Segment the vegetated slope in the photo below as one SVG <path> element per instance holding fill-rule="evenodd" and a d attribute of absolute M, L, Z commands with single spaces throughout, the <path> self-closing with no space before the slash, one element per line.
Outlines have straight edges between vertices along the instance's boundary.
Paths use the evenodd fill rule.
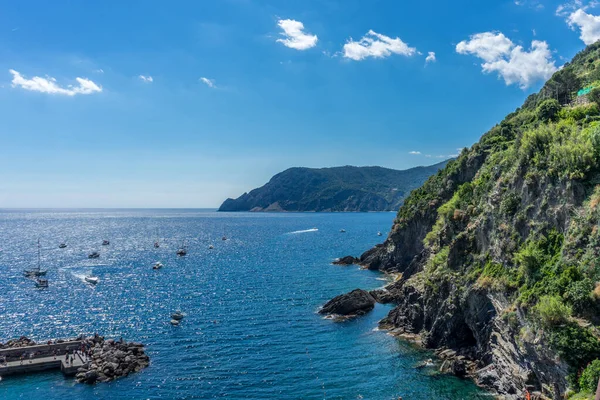
<path fill-rule="evenodd" d="M 276 175 L 265 185 L 235 199 L 228 199 L 220 206 L 219 211 L 386 211 L 397 210 L 410 191 L 422 185 L 425 180 L 446 165 L 447 161 L 430 166 L 413 168 L 401 171 L 379 167 L 359 167 L 349 166 L 317 169 L 309 168 L 291 168 Z"/>
<path fill-rule="evenodd" d="M 425 347 L 453 349 L 464 356 L 453 360 L 450 370 L 467 371 L 478 383 L 514 399 L 523 397 L 526 388 L 559 400 L 567 392 L 590 392 L 594 390 L 600 370 L 600 346 L 598 326 L 600 314 L 600 115 L 598 104 L 600 89 L 595 89 L 586 97 L 577 97 L 578 90 L 591 84 L 600 87 L 600 42 L 588 47 L 548 81 L 538 94 L 531 95 L 521 108 L 510 114 L 476 143 L 408 196 L 398 214 L 387 240 L 360 256 L 360 263 L 372 269 L 402 273 L 402 278 L 388 288 L 397 305 L 382 322 L 382 326 L 410 333 L 420 333 Z"/>

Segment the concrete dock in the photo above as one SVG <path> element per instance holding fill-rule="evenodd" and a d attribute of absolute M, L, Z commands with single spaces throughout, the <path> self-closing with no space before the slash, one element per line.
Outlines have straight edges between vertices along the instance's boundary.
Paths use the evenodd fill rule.
<path fill-rule="evenodd" d="M 80 341 L 68 341 L 70 342 L 54 343 L 4 349 L 0 349 L 0 377 L 11 375 L 58 369 L 66 376 L 71 376 L 76 374 L 78 369 L 89 362 L 89 358 L 80 351 L 82 342 Z M 70 354 L 68 362 L 65 355 L 68 351 Z M 3 358 L 6 357 L 6 363 L 2 363 Z M 69 362 L 73 356 L 73 363 Z"/>

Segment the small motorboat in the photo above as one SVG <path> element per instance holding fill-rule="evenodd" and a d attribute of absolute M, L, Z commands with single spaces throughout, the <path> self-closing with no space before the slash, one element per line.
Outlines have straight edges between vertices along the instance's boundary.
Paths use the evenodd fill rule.
<path fill-rule="evenodd" d="M 99 278 L 95 276 L 91 275 L 87 275 L 89 276 L 85 276 L 84 280 L 89 283 L 93 285 L 95 285 L 99 282 Z"/>
<path fill-rule="evenodd" d="M 228 237 L 224 236 L 222 238 L 223 241 L 227 240 L 227 238 Z"/>
<path fill-rule="evenodd" d="M 163 266 L 164 265 L 160 262 L 156 262 L 153 266 L 153 269 L 157 270 L 162 268 Z"/>
<path fill-rule="evenodd" d="M 157 241 L 155 242 L 154 243 L 154 248 L 159 248 L 160 246 L 159 242 Z"/>
<path fill-rule="evenodd" d="M 345 233 L 346 232 L 345 229 L 340 229 L 340 233 Z"/>
<path fill-rule="evenodd" d="M 382 236 L 382 234 L 379 230 L 377 233 L 377 236 Z"/>
<path fill-rule="evenodd" d="M 97 252 L 95 251 L 91 253 L 88 256 L 88 258 L 93 259 L 101 257 L 99 256 L 101 255 Z"/>
<path fill-rule="evenodd" d="M 110 244 L 111 243 L 107 240 L 103 240 L 102 245 L 105 246 Z"/>
<path fill-rule="evenodd" d="M 181 248 L 177 250 L 176 254 L 180 256 L 185 256 L 187 254 L 187 250 L 185 248 Z"/>
<path fill-rule="evenodd" d="M 177 326 L 181 323 L 180 322 L 179 320 L 171 319 L 170 322 L 173 326 Z"/>
<path fill-rule="evenodd" d="M 58 247 L 62 249 L 67 247 L 68 246 L 64 243 L 60 243 Z"/>
<path fill-rule="evenodd" d="M 185 315 L 179 310 L 176 310 L 171 316 L 172 320 L 174 320 L 179 321 L 183 319 Z"/>
<path fill-rule="evenodd" d="M 49 280 L 45 279 L 37 278 L 35 283 L 36 287 L 41 288 L 46 288 L 49 286 L 48 281 Z"/>
<path fill-rule="evenodd" d="M 210 249 L 214 249 L 214 246 L 213 245 L 209 245 L 208 249 L 209 248 Z"/>

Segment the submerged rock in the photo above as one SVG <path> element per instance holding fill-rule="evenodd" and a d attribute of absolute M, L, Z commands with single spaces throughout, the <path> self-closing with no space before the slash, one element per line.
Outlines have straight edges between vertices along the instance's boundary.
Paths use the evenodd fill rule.
<path fill-rule="evenodd" d="M 362 315 L 370 311 L 374 308 L 376 301 L 374 297 L 367 291 L 360 289 L 356 289 L 348 293 L 337 296 L 325 304 L 319 312 L 321 314 L 331 314 L 347 316 Z"/>

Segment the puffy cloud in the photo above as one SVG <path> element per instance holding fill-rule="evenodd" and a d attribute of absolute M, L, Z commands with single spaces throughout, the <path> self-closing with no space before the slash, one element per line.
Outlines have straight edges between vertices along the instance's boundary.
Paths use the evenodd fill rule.
<path fill-rule="evenodd" d="M 216 88 L 215 80 L 204 77 L 201 77 L 200 80 L 202 82 L 208 86 L 208 87 L 212 88 Z"/>
<path fill-rule="evenodd" d="M 353 60 L 359 61 L 369 57 L 382 58 L 388 57 L 393 54 L 408 56 L 412 56 L 417 52 L 415 48 L 410 47 L 397 36 L 394 40 L 390 37 L 377 33 L 370 29 L 365 36 L 358 41 L 350 39 L 343 47 L 343 56 Z"/>
<path fill-rule="evenodd" d="M 283 20 L 279 20 L 278 25 L 283 31 L 282 35 L 286 38 L 282 39 L 277 39 L 277 42 L 281 43 L 287 47 L 298 50 L 306 50 L 316 46 L 318 39 L 317 35 L 314 35 L 304 32 L 304 24 L 299 21 L 288 19 Z"/>
<path fill-rule="evenodd" d="M 150 76 L 139 75 L 138 78 L 144 82 L 148 83 L 152 83 L 153 82 L 153 78 L 154 77 Z"/>
<path fill-rule="evenodd" d="M 472 54 L 482 59 L 487 62 L 494 61 L 509 53 L 513 45 L 512 41 L 503 34 L 494 32 L 485 32 L 472 35 L 469 40 L 461 41 L 456 47 L 456 52 L 460 54 Z"/>
<path fill-rule="evenodd" d="M 36 76 L 30 79 L 28 79 L 23 76 L 16 70 L 10 69 L 9 71 L 13 76 L 12 83 L 11 81 L 12 87 L 19 87 L 27 90 L 41 92 L 41 93 L 58 94 L 72 96 L 79 94 L 90 94 L 102 91 L 102 87 L 98 85 L 89 79 L 77 77 L 75 80 L 78 82 L 78 86 L 69 85 L 66 87 L 62 87 L 57 84 L 55 78 L 49 77 L 44 78 Z"/>
<path fill-rule="evenodd" d="M 457 54 L 472 54 L 483 60 L 482 69 L 485 73 L 495 72 L 502 77 L 507 85 L 518 84 L 523 90 L 539 80 L 547 79 L 558 69 L 555 65 L 551 52 L 546 42 L 533 40 L 529 51 L 524 50 L 523 46 L 518 46 L 500 32 L 486 32 L 474 35 L 467 41 L 460 42 L 456 47 Z"/>
<path fill-rule="evenodd" d="M 414 155 L 419 155 L 422 153 L 419 151 L 410 151 L 409 154 Z"/>
<path fill-rule="evenodd" d="M 428 56 L 426 58 L 426 63 L 435 62 L 436 62 L 436 56 L 435 52 L 428 52 Z"/>
<path fill-rule="evenodd" d="M 594 43 L 600 39 L 600 16 L 596 16 L 586 13 L 583 9 L 579 9 L 569 15 L 567 19 L 567 22 L 574 31 L 577 27 L 580 31 L 580 39 L 587 45 Z"/>

